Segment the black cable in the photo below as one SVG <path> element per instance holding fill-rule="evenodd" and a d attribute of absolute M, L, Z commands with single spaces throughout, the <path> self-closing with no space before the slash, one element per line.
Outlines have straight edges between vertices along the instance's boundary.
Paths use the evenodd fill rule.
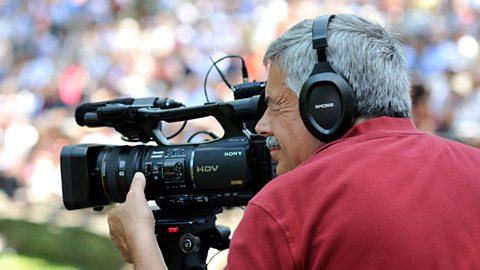
<path fill-rule="evenodd" d="M 206 134 L 213 138 L 214 139 L 218 139 L 219 137 L 215 134 L 213 132 L 205 131 L 199 131 L 191 135 L 187 141 L 188 143 L 191 142 L 192 139 L 196 136 L 200 134 Z"/>
<path fill-rule="evenodd" d="M 208 260 L 207 265 L 208 266 L 215 257 L 222 252 L 226 250 L 226 249 L 222 250 L 221 250 L 216 253 Z"/>
<path fill-rule="evenodd" d="M 230 89 L 234 90 L 232 86 L 228 81 L 225 75 L 218 67 L 214 60 L 210 57 L 210 59 L 212 63 L 212 64 L 216 69 L 222 79 L 228 87 Z"/>
<path fill-rule="evenodd" d="M 207 103 L 211 102 L 210 101 L 208 97 L 207 90 L 207 86 L 208 76 L 213 67 L 215 67 L 219 72 L 222 79 L 233 92 L 233 88 L 220 71 L 216 65 L 216 64 L 225 59 L 230 58 L 237 58 L 241 60 L 242 64 L 242 76 L 244 81 L 248 81 L 248 73 L 246 67 L 245 61 L 244 60 L 241 56 L 235 55 L 227 55 L 213 62 L 211 66 L 209 68 L 205 76 L 204 83 L 204 92 Z"/>
<path fill-rule="evenodd" d="M 178 131 L 171 135 L 166 138 L 169 140 L 179 135 L 185 128 L 188 121 L 186 121 L 188 120 L 184 121 L 182 125 Z"/>

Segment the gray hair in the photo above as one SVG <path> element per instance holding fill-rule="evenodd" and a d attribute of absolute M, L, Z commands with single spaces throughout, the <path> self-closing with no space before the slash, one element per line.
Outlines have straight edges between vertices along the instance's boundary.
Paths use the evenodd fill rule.
<path fill-rule="evenodd" d="M 394 33 L 388 32 L 378 24 L 370 22 L 357 16 L 348 14 L 342 14 L 334 17 L 329 23 L 327 37 L 327 60 L 336 72 L 342 76 L 350 85 L 353 89 L 357 106 L 357 117 L 377 117 L 381 116 L 404 117 L 411 117 L 410 80 L 406 64 L 402 42 Z M 264 57 L 264 63 L 273 65 L 286 74 L 285 84 L 298 95 L 304 82 L 308 79 L 314 65 L 318 61 L 316 52 L 312 47 L 312 20 L 304 20 L 291 28 L 269 46 Z"/>

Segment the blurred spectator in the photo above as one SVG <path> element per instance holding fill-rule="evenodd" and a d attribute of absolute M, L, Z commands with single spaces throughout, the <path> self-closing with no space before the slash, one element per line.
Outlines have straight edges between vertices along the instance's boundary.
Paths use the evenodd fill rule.
<path fill-rule="evenodd" d="M 26 203 L 39 203 L 51 196 L 60 197 L 59 152 L 65 144 L 87 142 L 121 144 L 120 135 L 113 130 L 105 128 L 89 129 L 76 126 L 73 117 L 75 107 L 81 103 L 105 100 L 126 96 L 137 98 L 150 96 L 169 97 L 188 105 L 203 104 L 206 100 L 202 82 L 211 63 L 210 57 L 215 60 L 226 55 L 239 55 L 245 58 L 251 80 L 263 80 L 266 76 L 262 61 L 266 45 L 295 21 L 327 13 L 357 13 L 398 29 L 404 40 L 409 66 L 417 84 L 412 90 L 415 121 L 420 129 L 480 146 L 480 74 L 479 69 L 480 5 L 478 1 L 409 0 L 345 1 L 227 0 L 160 1 L 116 0 L 1 0 L 0 5 L 0 117 L 0 187 L 14 200 Z M 197 131 L 206 129 L 219 135 L 223 134 L 220 126 L 210 118 L 188 122 L 186 130 L 172 141 L 184 142 Z M 207 89 L 210 101 L 229 100 L 234 96 L 213 70 L 208 78 Z M 218 64 L 233 85 L 241 82 L 239 62 L 234 59 L 226 59 Z M 164 124 L 164 131 L 168 136 L 178 130 L 182 123 Z M 195 141 L 207 139 L 200 135 Z"/>
<path fill-rule="evenodd" d="M 421 130 L 426 131 L 431 133 L 435 131 L 437 127 L 437 125 L 432 116 L 431 113 L 428 102 L 429 97 L 429 93 L 422 84 L 413 84 L 412 89 L 412 117 L 416 126 Z"/>

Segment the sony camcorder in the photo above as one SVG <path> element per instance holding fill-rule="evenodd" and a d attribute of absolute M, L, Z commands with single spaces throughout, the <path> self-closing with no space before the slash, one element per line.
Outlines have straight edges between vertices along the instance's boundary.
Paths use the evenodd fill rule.
<path fill-rule="evenodd" d="M 140 145 L 128 146 L 89 144 L 78 144 L 65 146 L 61 153 L 61 169 L 63 200 L 66 208 L 70 210 L 90 207 L 97 208 L 116 202 L 124 202 L 135 172 L 141 172 L 147 177 L 145 192 L 147 200 L 155 200 L 158 206 L 168 209 L 181 208 L 197 208 L 245 205 L 273 176 L 273 167 L 268 150 L 265 145 L 265 138 L 256 134 L 250 126 L 262 116 L 265 109 L 262 93 L 265 83 L 254 82 L 243 84 L 235 100 L 226 102 L 210 102 L 203 105 L 187 107 L 171 99 L 163 98 L 142 98 L 138 99 L 126 98 L 100 102 L 83 104 L 76 108 L 75 117 L 78 125 L 92 127 L 110 126 L 123 135 L 124 140 L 132 142 L 140 142 Z M 213 115 L 225 131 L 223 137 L 199 143 L 172 144 L 162 132 L 162 122 L 173 122 L 186 121 Z M 157 145 L 147 145 L 153 141 Z"/>

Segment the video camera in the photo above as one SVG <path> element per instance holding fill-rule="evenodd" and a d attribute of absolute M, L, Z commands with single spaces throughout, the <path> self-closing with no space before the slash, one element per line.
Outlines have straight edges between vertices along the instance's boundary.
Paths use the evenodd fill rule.
<path fill-rule="evenodd" d="M 221 250 L 228 248 L 230 231 L 227 227 L 215 225 L 215 215 L 223 211 L 222 207 L 245 205 L 264 185 L 274 177 L 274 167 L 263 136 L 254 133 L 255 123 L 260 119 L 266 108 L 263 95 L 265 82 L 249 82 L 244 67 L 244 82 L 233 87 L 235 100 L 224 102 L 208 102 L 202 105 L 188 107 L 169 98 L 125 98 L 93 103 L 86 103 L 76 108 L 75 117 L 77 125 L 91 127 L 111 127 L 120 133 L 125 141 L 143 143 L 135 146 L 125 145 L 76 144 L 65 146 L 61 152 L 61 171 L 64 206 L 69 210 L 92 207 L 99 211 L 106 205 L 116 202 L 124 202 L 135 172 L 142 172 L 146 178 L 145 193 L 147 200 L 154 200 L 161 210 L 153 210 L 156 221 L 156 235 L 169 269 L 206 269 L 205 261 L 209 247 Z M 188 120 L 213 116 L 223 128 L 224 136 L 204 142 L 172 144 L 169 139 L 181 132 Z M 162 131 L 162 122 L 176 122 L 185 121 L 182 127 L 174 136 L 166 137 Z M 151 141 L 157 145 L 148 145 Z"/>
<path fill-rule="evenodd" d="M 70 210 L 89 207 L 100 207 L 111 203 L 124 201 L 135 172 L 143 172 L 147 180 L 145 191 L 147 200 L 154 200 L 162 208 L 188 208 L 218 206 L 234 206 L 243 205 L 272 178 L 272 164 L 263 137 L 253 133 L 244 126 L 247 121 L 258 120 L 264 110 L 264 104 L 259 94 L 251 97 L 220 103 L 207 103 L 201 106 L 185 107 L 171 99 L 150 98 L 132 99 L 121 99 L 104 102 L 87 103 L 78 107 L 75 114 L 76 122 L 82 126 L 96 127 L 105 126 L 113 128 L 122 134 L 125 140 L 146 143 L 154 140 L 158 146 L 139 145 L 135 146 L 117 146 L 88 144 L 68 145 L 63 148 L 61 154 L 61 166 L 63 197 L 65 207 Z M 203 143 L 185 144 L 171 144 L 161 131 L 160 121 L 173 122 L 188 120 L 208 116 L 214 116 L 225 130 L 223 138 Z"/>

